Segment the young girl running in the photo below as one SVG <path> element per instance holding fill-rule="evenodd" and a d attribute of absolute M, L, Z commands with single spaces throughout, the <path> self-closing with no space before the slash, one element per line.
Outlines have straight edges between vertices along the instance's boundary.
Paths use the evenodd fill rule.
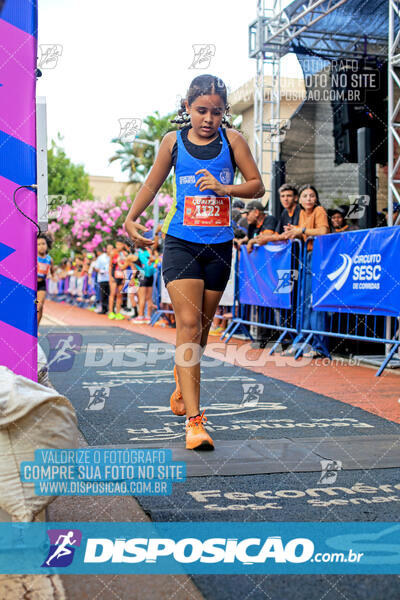
<path fill-rule="evenodd" d="M 53 270 L 53 261 L 48 252 L 51 248 L 52 242 L 44 233 L 39 233 L 37 240 L 37 325 L 39 326 L 42 316 L 46 293 L 46 280 L 48 276 Z"/>
<path fill-rule="evenodd" d="M 136 221 L 153 199 L 174 165 L 174 201 L 161 230 L 166 234 L 162 267 L 163 277 L 172 302 L 176 318 L 176 352 L 174 373 L 177 387 L 170 400 L 171 408 L 176 415 L 186 415 L 186 449 L 213 449 L 213 442 L 203 425 L 206 419 L 200 412 L 200 360 L 206 345 L 210 326 L 229 277 L 231 264 L 233 232 L 231 216 L 231 196 L 246 198 L 261 198 L 265 191 L 259 172 L 246 141 L 238 131 L 222 129 L 221 124 L 230 126 L 226 116 L 229 110 L 227 103 L 227 90 L 221 79 L 210 75 L 200 75 L 193 80 L 175 122 L 187 126 L 182 130 L 170 132 L 163 137 L 157 157 L 145 183 L 136 196 L 125 222 L 126 231 L 132 240 L 148 246 L 155 243 L 139 234 L 147 229 Z M 233 185 L 236 165 L 243 176 L 245 183 Z"/>

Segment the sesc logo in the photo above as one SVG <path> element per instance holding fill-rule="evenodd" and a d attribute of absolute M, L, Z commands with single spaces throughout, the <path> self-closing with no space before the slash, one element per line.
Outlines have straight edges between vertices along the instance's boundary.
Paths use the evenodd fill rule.
<path fill-rule="evenodd" d="M 167 538 L 120 538 L 113 540 L 105 538 L 88 538 L 84 559 L 84 563 L 104 563 L 110 561 L 114 563 L 156 563 L 159 558 L 169 557 L 180 563 L 186 564 L 196 562 L 213 564 L 218 563 L 233 563 L 237 561 L 246 564 L 264 563 L 269 559 L 279 563 L 303 563 L 311 559 L 314 552 L 314 544 L 309 538 L 293 538 L 284 545 L 280 536 L 271 536 L 263 540 L 259 538 L 248 538 L 243 540 L 223 538 L 210 538 L 203 541 L 196 538 L 185 538 L 178 541 Z"/>
<path fill-rule="evenodd" d="M 346 283 L 351 271 L 352 275 L 352 285 L 353 289 L 380 289 L 380 285 L 379 281 L 382 273 L 381 258 L 381 254 L 358 254 L 352 257 L 347 254 L 341 254 L 342 264 L 335 270 L 327 275 L 328 279 L 334 282 L 334 288 L 339 291 Z"/>
<path fill-rule="evenodd" d="M 352 265 L 352 258 L 347 254 L 339 254 L 342 258 L 342 263 L 339 268 L 332 272 L 327 275 L 327 276 L 330 281 L 334 281 L 334 286 L 336 290 L 340 290 L 346 282 L 350 273 Z"/>

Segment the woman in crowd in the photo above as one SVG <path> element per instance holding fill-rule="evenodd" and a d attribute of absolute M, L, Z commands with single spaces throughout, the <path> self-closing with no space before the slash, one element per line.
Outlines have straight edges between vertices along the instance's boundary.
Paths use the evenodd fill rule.
<path fill-rule="evenodd" d="M 158 252 L 152 248 L 139 248 L 138 251 L 139 260 L 143 266 L 143 275 L 138 279 L 140 280 L 138 294 L 138 316 L 131 320 L 137 324 L 144 324 L 149 323 L 153 307 L 152 296 L 155 270 L 156 268 L 156 261 L 158 257 Z M 146 304 L 147 306 L 147 315 L 145 316 Z"/>
<path fill-rule="evenodd" d="M 327 212 L 320 204 L 317 189 L 309 183 L 301 187 L 299 191 L 299 202 L 303 209 L 300 213 L 298 225 L 289 224 L 284 227 L 285 231 L 280 237 L 284 239 L 302 238 L 307 244 L 307 248 L 306 259 L 304 267 L 306 269 L 305 278 L 304 305 L 303 304 L 304 316 L 304 329 L 324 330 L 326 313 L 318 311 L 313 311 L 311 305 L 312 259 L 313 240 L 308 238 L 327 234 L 330 231 Z M 312 338 L 312 351 L 303 354 L 303 356 L 314 358 L 321 356 L 330 358 L 330 354 L 328 348 L 328 337 L 315 334 Z M 290 349 L 285 351 L 285 355 L 292 355 L 296 353 L 298 349 L 298 344 L 303 341 L 303 335 L 299 334 L 295 339 Z"/>
<path fill-rule="evenodd" d="M 125 258 L 123 252 L 125 248 L 125 242 L 118 238 L 115 245 L 115 249 L 111 255 L 109 267 L 109 281 L 110 285 L 109 308 L 108 319 L 124 320 L 124 316 L 120 312 L 122 304 L 122 290 L 124 283 L 124 277 L 123 268 L 125 264 Z M 115 313 L 114 310 L 114 304 L 115 306 Z"/>

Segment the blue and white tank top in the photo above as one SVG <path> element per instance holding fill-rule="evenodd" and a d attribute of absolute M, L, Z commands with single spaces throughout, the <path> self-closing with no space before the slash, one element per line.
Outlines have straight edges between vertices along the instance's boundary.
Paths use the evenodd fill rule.
<path fill-rule="evenodd" d="M 51 264 L 51 258 L 49 254 L 48 253 L 45 257 L 37 256 L 37 275 L 38 279 L 40 279 L 45 280 L 50 270 Z"/>
<path fill-rule="evenodd" d="M 232 214 L 231 197 L 225 196 L 220 198 L 211 190 L 199 191 L 195 184 L 203 174 L 194 175 L 199 169 L 207 169 L 220 183 L 229 185 L 233 183 L 234 172 L 228 144 L 220 126 L 219 131 L 222 141 L 221 150 L 217 157 L 208 160 L 195 158 L 187 150 L 181 138 L 181 131 L 177 130 L 177 140 L 178 150 L 177 159 L 173 182 L 173 203 L 164 222 L 162 232 L 187 241 L 206 244 L 221 243 L 232 240 L 234 236 L 232 224 Z"/>

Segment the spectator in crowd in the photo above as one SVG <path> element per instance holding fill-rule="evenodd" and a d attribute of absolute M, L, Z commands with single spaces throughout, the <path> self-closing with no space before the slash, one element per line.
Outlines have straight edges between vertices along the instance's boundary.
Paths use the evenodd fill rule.
<path fill-rule="evenodd" d="M 245 203 L 241 200 L 235 199 L 232 204 L 232 209 L 239 209 L 240 211 L 244 209 L 245 207 Z"/>
<path fill-rule="evenodd" d="M 281 214 L 274 232 L 279 236 L 285 232 L 285 227 L 288 225 L 298 226 L 300 215 L 302 208 L 298 201 L 298 191 L 296 187 L 291 184 L 283 184 L 279 189 L 280 201 L 284 209 Z"/>
<path fill-rule="evenodd" d="M 78 276 L 83 267 L 83 255 L 81 254 L 76 254 L 72 264 L 73 272 L 75 276 Z"/>
<path fill-rule="evenodd" d="M 110 259 L 114 249 L 112 244 L 107 244 L 106 249 L 103 248 L 102 251 L 93 264 L 94 271 L 95 269 L 97 273 L 97 281 L 100 288 L 100 299 L 101 307 L 100 314 L 107 314 L 109 305 L 110 285 L 109 281 Z"/>
<path fill-rule="evenodd" d="M 102 253 L 103 249 L 99 247 L 95 249 L 95 255 L 96 256 L 92 257 L 90 266 L 89 273 L 91 277 L 91 282 L 95 292 L 95 305 L 91 306 L 91 310 L 95 310 L 95 308 L 99 308 L 101 305 L 101 292 L 99 283 L 98 278 L 98 272 L 95 268 L 95 263 L 97 259 Z"/>
<path fill-rule="evenodd" d="M 311 237 L 328 234 L 330 230 L 329 227 L 328 216 L 324 208 L 320 204 L 317 189 L 313 186 L 307 183 L 299 191 L 299 201 L 303 209 L 300 213 L 298 226 L 288 223 L 284 228 L 284 233 L 281 238 L 288 239 L 301 238 L 307 245 L 306 263 L 304 266 L 305 270 L 305 285 L 303 310 L 304 322 L 304 329 L 321 330 L 325 330 L 325 322 L 326 314 L 321 311 L 313 311 L 311 305 L 311 294 L 312 272 L 311 268 L 313 243 Z M 322 356 L 330 358 L 330 354 L 328 348 L 328 340 L 327 336 L 319 335 L 313 335 L 311 344 L 312 350 L 302 355 L 312 358 Z M 303 341 L 303 335 L 299 334 L 295 339 L 290 349 L 285 351 L 285 355 L 291 355 L 296 353 L 298 349 L 298 345 Z"/>
<path fill-rule="evenodd" d="M 399 220 L 400 214 L 400 203 L 393 202 L 393 225 L 400 225 L 400 218 Z M 386 224 L 388 224 L 388 207 L 384 207 L 383 211 L 385 214 L 386 220 Z"/>
<path fill-rule="evenodd" d="M 279 188 L 280 200 L 284 210 L 282 212 L 273 232 L 265 231 L 260 234 L 257 239 L 257 242 L 249 243 L 247 247 L 249 254 L 252 250 L 252 246 L 256 243 L 259 245 L 264 245 L 269 242 L 281 241 L 287 237 L 282 237 L 285 230 L 285 226 L 289 224 L 294 225 L 298 225 L 300 213 L 302 209 L 298 202 L 298 191 L 296 187 L 291 184 L 284 184 Z"/>
<path fill-rule="evenodd" d="M 340 207 L 328 210 L 328 215 L 330 219 L 331 229 L 331 233 L 338 233 L 348 231 L 354 231 L 360 229 L 356 224 L 346 223 L 346 217 L 347 207 L 342 206 Z"/>
<path fill-rule="evenodd" d="M 125 272 L 127 284 L 127 292 L 130 304 L 132 311 L 132 317 L 135 318 L 138 316 L 138 301 L 139 281 L 138 276 L 139 272 L 139 267 L 142 266 L 137 255 L 132 253 L 127 256 L 127 268 Z M 129 274 L 127 274 L 129 270 Z"/>
<path fill-rule="evenodd" d="M 249 250 L 254 243 L 258 243 L 259 239 L 259 235 L 263 232 L 270 233 L 274 232 L 276 225 L 276 218 L 266 212 L 265 208 L 259 200 L 251 200 L 241 211 L 241 213 L 246 215 L 248 226 L 247 231 L 247 235 L 238 242 L 239 245 L 246 243 Z"/>
<path fill-rule="evenodd" d="M 377 222 L 376 226 L 379 227 L 386 227 L 387 225 L 386 216 L 384 212 L 377 212 Z"/>
<path fill-rule="evenodd" d="M 161 254 L 162 254 L 164 248 L 164 244 L 165 236 L 166 234 L 161 231 L 163 223 L 159 223 L 156 229 L 154 239 L 154 249 Z"/>
<path fill-rule="evenodd" d="M 71 268 L 71 262 L 67 258 L 63 258 L 58 266 L 56 270 L 56 276 L 59 281 L 66 278 L 69 274 L 69 272 Z"/>
<path fill-rule="evenodd" d="M 153 306 L 152 297 L 155 270 L 156 266 L 156 260 L 158 260 L 158 252 L 154 249 L 150 247 L 138 246 L 138 256 L 140 261 L 143 266 L 143 274 L 139 281 L 138 302 L 139 300 L 138 312 L 138 316 L 131 320 L 132 322 L 138 324 L 145 324 L 150 322 L 150 318 Z M 147 305 L 147 316 L 145 316 L 145 311 Z"/>
<path fill-rule="evenodd" d="M 248 224 L 247 219 L 245 215 L 243 215 L 241 211 L 245 208 L 245 203 L 240 200 L 234 200 L 232 207 L 232 224 L 235 229 L 242 231 L 247 236 Z M 239 237 L 244 237 L 243 235 Z"/>
<path fill-rule="evenodd" d="M 124 316 L 120 312 L 122 304 L 122 290 L 124 283 L 124 275 L 122 267 L 125 265 L 125 258 L 123 252 L 125 248 L 125 242 L 121 238 L 117 239 L 115 248 L 112 253 L 110 258 L 109 271 L 110 294 L 109 299 L 109 306 L 108 319 L 124 320 Z M 115 305 L 115 313 L 114 310 L 114 303 Z"/>

